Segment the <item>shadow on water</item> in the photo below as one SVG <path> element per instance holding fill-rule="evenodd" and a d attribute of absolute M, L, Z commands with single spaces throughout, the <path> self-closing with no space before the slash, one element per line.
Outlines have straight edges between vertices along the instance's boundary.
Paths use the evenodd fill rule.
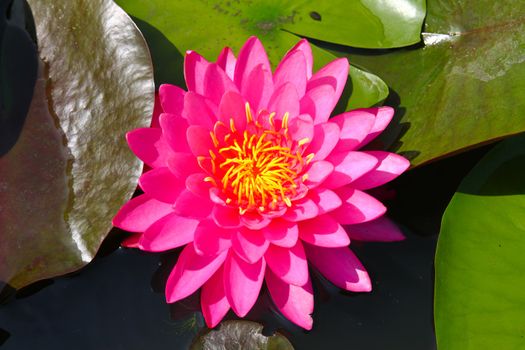
<path fill-rule="evenodd" d="M 484 171 L 477 170 L 478 175 L 470 177 L 470 181 L 463 184 L 460 189 L 461 193 L 483 196 L 502 196 L 521 195 L 525 194 L 525 181 L 523 181 L 523 174 L 525 174 L 525 155 L 518 155 L 507 160 L 499 164 L 493 168 L 490 167 L 490 160 L 486 160 L 483 166 L 485 166 Z M 525 134 L 513 138 L 515 140 L 519 138 L 525 139 Z M 520 146 L 519 144 L 516 149 Z"/>
<path fill-rule="evenodd" d="M 318 349 L 324 346 L 340 349 L 427 349 L 435 349 L 432 303 L 433 297 L 433 258 L 437 237 L 422 238 L 409 233 L 407 241 L 395 243 L 367 243 L 353 242 L 353 249 L 363 262 L 374 281 L 373 293 L 356 293 L 344 292 L 330 284 L 321 276 L 313 271 L 316 303 L 314 314 L 314 327 L 312 331 L 306 331 L 288 321 L 277 311 L 265 287 L 257 302 L 246 318 L 264 325 L 263 335 L 272 335 L 277 331 L 287 337 L 297 349 Z M 185 323 L 196 335 L 203 323 L 199 310 L 200 306 L 199 294 L 195 294 L 169 307 L 173 321 Z M 165 260 L 166 267 L 160 266 L 156 274 L 157 282 L 162 293 L 167 275 L 171 269 L 175 255 Z M 231 310 L 224 320 L 238 319 Z"/>
<path fill-rule="evenodd" d="M 30 105 L 36 80 L 38 63 L 37 58 L 37 50 L 34 40 L 34 25 L 30 11 L 25 1 L 20 0 L 0 1 L 0 157 L 6 154 L 16 143 L 22 130 Z"/>
<path fill-rule="evenodd" d="M 10 333 L 6 331 L 5 330 L 0 328 L 0 346 L 1 346 L 7 341 L 10 336 Z"/>
<path fill-rule="evenodd" d="M 57 348 L 94 349 L 102 348 L 121 349 L 187 349 L 196 335 L 204 329 L 204 322 L 199 310 L 199 295 L 195 294 L 177 303 L 167 306 L 163 293 L 165 281 L 176 259 L 177 251 L 162 255 L 142 253 L 136 250 L 119 248 L 108 255 L 98 257 L 79 273 L 55 279 L 34 293 L 18 296 L 0 307 L 0 328 L 10 335 L 4 341 L 3 349 Z M 322 347 L 363 350 L 374 349 L 435 349 L 432 318 L 433 261 L 435 238 L 423 238 L 411 235 L 405 242 L 363 244 L 352 242 L 353 249 L 367 268 L 374 282 L 372 293 L 352 293 L 342 292 L 318 276 L 314 277 L 315 299 L 314 330 L 307 332 L 292 324 L 277 312 L 265 289 L 247 318 L 265 325 L 264 334 L 269 335 L 277 331 L 287 336 L 297 349 L 318 349 Z M 225 319 L 238 319 L 231 311 Z"/>
<path fill-rule="evenodd" d="M 186 349 L 191 342 L 193 334 L 177 331 L 178 324 L 170 319 L 169 311 L 162 294 L 152 292 L 150 285 L 151 276 L 158 266 L 158 255 L 146 254 L 135 250 L 119 249 L 108 256 L 96 259 L 78 274 L 55 279 L 53 284 L 28 297 L 14 300 L 0 307 L 0 327 L 12 334 L 2 347 L 6 349 L 137 349 L 157 349 L 174 348 Z"/>
<path fill-rule="evenodd" d="M 412 231 L 419 235 L 435 235 L 439 233 L 441 219 L 448 204 L 464 178 L 485 154 L 493 148 L 496 144 L 491 144 L 466 152 L 411 170 L 388 185 L 388 188 L 395 190 L 395 198 L 387 203 L 388 212 L 390 216 L 409 227 Z"/>
<path fill-rule="evenodd" d="M 324 347 L 342 349 L 423 349 L 435 349 L 432 306 L 433 292 L 433 260 L 436 238 L 420 238 L 410 235 L 406 242 L 363 244 L 352 242 L 353 249 L 367 269 L 373 281 L 373 291 L 369 293 L 356 293 L 342 292 L 320 277 L 315 284 L 317 301 L 314 316 L 314 328 L 308 335 L 296 329 L 289 338 L 298 349 L 318 349 Z"/>

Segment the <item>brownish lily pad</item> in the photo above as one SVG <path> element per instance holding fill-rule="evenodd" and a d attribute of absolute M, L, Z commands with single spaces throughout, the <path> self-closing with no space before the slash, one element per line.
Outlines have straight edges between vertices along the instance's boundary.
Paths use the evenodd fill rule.
<path fill-rule="evenodd" d="M 232 349 L 272 350 L 293 350 L 294 348 L 287 338 L 280 334 L 276 333 L 270 336 L 266 336 L 262 334 L 263 329 L 263 325 L 250 321 L 232 321 L 223 321 L 217 329 L 209 330 L 195 339 L 190 349 L 193 350 Z"/>
<path fill-rule="evenodd" d="M 38 280 L 74 271 L 91 261 L 111 227 L 111 219 L 120 206 L 132 195 L 142 168 L 141 164 L 127 148 L 124 134 L 129 130 L 149 124 L 153 108 L 154 88 L 151 59 L 143 37 L 127 14 L 110 0 L 28 0 L 34 17 L 41 63 L 33 98 L 21 133 L 15 145 L 0 160 L 0 279 L 17 288 Z"/>

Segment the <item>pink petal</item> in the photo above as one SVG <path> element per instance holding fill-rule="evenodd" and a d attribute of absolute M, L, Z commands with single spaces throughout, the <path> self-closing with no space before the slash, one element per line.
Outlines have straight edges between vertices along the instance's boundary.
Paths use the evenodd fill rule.
<path fill-rule="evenodd" d="M 130 148 L 137 157 L 149 166 L 153 168 L 166 166 L 168 156 L 170 155 L 171 151 L 166 141 L 162 135 L 162 130 L 158 128 L 140 128 L 127 133 L 126 136 L 127 141 Z"/>
<path fill-rule="evenodd" d="M 274 83 L 276 91 L 282 84 L 291 83 L 294 87 L 299 97 L 304 96 L 306 89 L 307 78 L 306 75 L 306 61 L 304 53 L 298 50 L 286 55 L 279 64 L 274 75 Z"/>
<path fill-rule="evenodd" d="M 287 55 L 290 55 L 296 51 L 301 51 L 303 54 L 305 58 L 306 66 L 306 71 L 307 79 L 310 79 L 312 75 L 313 65 L 313 57 L 311 48 L 309 42 L 305 39 L 301 39 L 288 53 Z"/>
<path fill-rule="evenodd" d="M 214 203 L 219 205 L 226 206 L 225 200 L 225 196 L 219 188 L 212 186 L 209 191 L 210 200 Z"/>
<path fill-rule="evenodd" d="M 262 229 L 268 225 L 271 221 L 268 217 L 260 215 L 259 213 L 253 212 L 248 212 L 241 216 L 241 223 L 247 228 L 253 230 L 257 230 Z"/>
<path fill-rule="evenodd" d="M 327 85 L 332 87 L 334 91 L 334 96 L 333 94 L 329 115 L 339 100 L 342 93 L 348 77 L 349 65 L 347 58 L 339 58 L 329 63 L 314 74 L 308 82 L 307 87 L 307 95 L 309 91 L 318 87 Z M 316 123 L 325 122 L 328 118 L 328 116 L 320 118 L 318 116 L 314 119 Z"/>
<path fill-rule="evenodd" d="M 212 185 L 204 180 L 209 176 L 207 174 L 200 172 L 201 173 L 196 173 L 189 175 L 186 179 L 185 183 L 186 189 L 194 194 L 203 198 L 209 200 L 209 191 Z"/>
<path fill-rule="evenodd" d="M 189 125 L 197 125 L 201 126 L 205 128 L 209 131 L 212 130 L 214 125 L 217 120 L 216 116 L 209 106 L 205 98 L 202 96 L 192 92 L 188 92 L 185 96 L 183 116 L 188 120 Z"/>
<path fill-rule="evenodd" d="M 358 259 L 348 247 L 334 248 L 327 248 L 314 246 L 305 244 L 305 248 L 309 261 L 329 280 L 335 285 L 344 289 L 355 292 L 367 292 L 371 291 L 371 283 L 367 272 Z"/>
<path fill-rule="evenodd" d="M 166 166 L 162 168 L 155 168 L 143 174 L 139 180 L 139 184 L 143 191 L 149 196 L 160 201 L 173 204 L 182 190 L 184 189 L 184 185 L 183 181 L 174 176 Z"/>
<path fill-rule="evenodd" d="M 196 218 L 205 218 L 210 216 L 213 207 L 213 203 L 211 201 L 203 200 L 203 198 L 194 194 L 190 191 L 186 189 L 182 191 L 174 205 L 173 210 L 177 213 L 182 216 Z"/>
<path fill-rule="evenodd" d="M 289 133 L 292 139 L 298 142 L 301 140 L 308 139 L 310 142 L 313 138 L 314 130 L 314 126 L 312 118 L 308 114 L 303 114 L 289 121 Z"/>
<path fill-rule="evenodd" d="M 283 216 L 284 219 L 295 222 L 309 219 L 314 217 L 318 215 L 319 211 L 318 207 L 314 201 L 308 197 L 292 202 L 292 206 Z"/>
<path fill-rule="evenodd" d="M 369 222 L 347 226 L 347 232 L 351 239 L 366 241 L 389 242 L 405 240 L 405 237 L 397 225 L 384 216 Z"/>
<path fill-rule="evenodd" d="M 312 328 L 313 321 L 310 315 L 313 311 L 314 307 L 314 297 L 311 283 L 309 278 L 305 285 L 301 286 L 291 285 L 283 281 L 279 278 L 269 269 L 266 272 L 265 280 L 272 299 L 280 312 L 292 322 L 307 330 Z"/>
<path fill-rule="evenodd" d="M 324 247 L 344 247 L 350 245 L 350 240 L 347 233 L 339 223 L 329 215 L 321 215 L 317 217 L 300 223 L 299 222 L 300 237 L 302 240 L 313 245 Z"/>
<path fill-rule="evenodd" d="M 213 209 L 212 214 L 213 219 L 218 226 L 225 228 L 236 228 L 241 226 L 239 210 L 238 208 L 229 207 L 221 204 L 216 204 Z"/>
<path fill-rule="evenodd" d="M 338 126 L 333 123 L 328 122 L 326 123 L 318 124 L 314 126 L 314 134 L 313 139 L 306 150 L 306 154 L 314 153 L 313 161 L 318 160 L 322 160 L 326 158 L 332 151 L 335 147 L 339 140 L 340 135 L 340 131 Z"/>
<path fill-rule="evenodd" d="M 309 168 L 306 173 L 308 177 L 304 183 L 311 189 L 316 187 L 322 184 L 325 179 L 333 172 L 334 168 L 331 162 L 321 160 L 319 161 L 313 162 Z"/>
<path fill-rule="evenodd" d="M 161 218 L 168 214 L 173 210 L 171 205 L 154 199 L 145 194 L 133 198 L 122 207 L 113 219 L 113 225 L 124 230 L 132 232 L 144 232 L 148 227 Z"/>
<path fill-rule="evenodd" d="M 196 253 L 192 244 L 188 244 L 182 251 L 174 268 L 170 274 L 167 281 L 165 294 L 168 303 L 172 303 L 182 299 L 193 293 L 205 283 L 222 265 L 227 255 L 227 251 L 215 256 L 201 256 Z"/>
<path fill-rule="evenodd" d="M 238 93 L 233 91 L 229 91 L 223 95 L 219 105 L 219 113 L 218 117 L 220 121 L 221 121 L 228 126 L 230 126 L 230 119 L 233 119 L 235 128 L 241 131 L 245 130 L 247 121 L 246 116 L 245 101 L 243 97 Z M 223 140 L 220 137 L 219 140 Z"/>
<path fill-rule="evenodd" d="M 377 165 L 378 161 L 374 156 L 361 152 L 352 151 L 352 152 L 333 153 L 326 159 L 334 165 L 334 170 L 330 176 L 324 181 L 323 186 L 330 188 L 337 188 L 348 184 L 356 180 L 373 169 Z"/>
<path fill-rule="evenodd" d="M 264 211 L 261 215 L 268 218 L 272 220 L 278 218 L 279 218 L 287 211 L 287 207 L 283 206 L 285 207 L 280 207 L 274 210 Z M 302 184 L 300 184 L 298 189 L 297 190 L 298 194 L 295 195 L 297 196 L 301 196 L 302 199 L 302 194 L 298 193 L 304 191 L 306 192 L 307 190 L 306 186 Z"/>
<path fill-rule="evenodd" d="M 367 144 L 379 135 L 389 124 L 393 117 L 394 113 L 394 109 L 388 106 L 381 106 L 383 107 L 372 108 L 370 109 L 376 116 L 375 122 L 369 134 L 363 141 L 360 146 L 361 147 Z"/>
<path fill-rule="evenodd" d="M 334 107 L 333 101 L 335 92 L 333 87 L 330 85 L 320 85 L 308 90 L 307 91 L 300 101 L 300 112 L 303 114 L 309 114 L 313 119 L 315 124 L 323 123 L 327 121 Z"/>
<path fill-rule="evenodd" d="M 260 65 L 269 72 L 271 72 L 271 67 L 266 53 L 262 44 L 258 38 L 252 35 L 246 42 L 240 50 L 236 64 L 234 76 L 234 81 L 238 88 L 243 91 L 244 86 L 254 84 L 250 76 L 255 67 Z"/>
<path fill-rule="evenodd" d="M 308 195 L 314 202 L 318 207 L 319 210 L 317 215 L 321 215 L 332 211 L 338 208 L 343 204 L 339 196 L 334 192 L 330 190 L 322 188 L 317 188 L 309 193 Z"/>
<path fill-rule="evenodd" d="M 265 255 L 265 259 L 269 267 L 275 274 L 277 276 L 285 282 L 291 284 L 301 286 L 307 283 L 308 279 L 308 266 L 304 249 L 301 241 L 297 241 L 293 247 L 289 248 L 285 248 L 274 245 L 270 245 Z"/>
<path fill-rule="evenodd" d="M 146 230 L 139 242 L 139 245 L 142 250 L 153 252 L 158 252 L 170 250 L 187 244 L 193 241 L 196 228 L 199 223 L 199 220 L 182 217 L 172 213 L 157 221 Z"/>
<path fill-rule="evenodd" d="M 233 253 L 230 252 L 224 266 L 224 286 L 226 295 L 229 303 L 236 314 L 240 317 L 244 317 L 252 307 L 256 301 L 262 285 L 266 264 L 263 258 L 253 264 L 249 264 Z"/>
<path fill-rule="evenodd" d="M 208 327 L 211 328 L 215 327 L 224 317 L 230 308 L 224 289 L 223 278 L 223 269 L 222 267 L 202 286 L 201 299 L 201 307 L 204 318 Z"/>
<path fill-rule="evenodd" d="M 268 112 L 274 112 L 277 119 L 281 120 L 285 113 L 289 113 L 289 116 L 292 118 L 299 115 L 300 106 L 299 105 L 299 96 L 295 87 L 290 83 L 285 83 L 275 90 L 272 95 L 268 103 Z"/>
<path fill-rule="evenodd" d="M 160 117 L 160 124 L 167 142 L 173 151 L 178 152 L 189 153 L 190 151 L 186 138 L 186 133 L 189 125 L 186 119 L 180 116 L 175 115 L 171 114 L 163 113 Z"/>
<path fill-rule="evenodd" d="M 267 250 L 269 245 L 269 243 L 265 238 L 263 234 L 259 231 L 254 231 L 246 229 L 241 229 L 232 235 L 232 247 L 236 254 L 241 258 L 247 262 L 252 264 L 260 260 Z"/>
<path fill-rule="evenodd" d="M 232 230 L 225 229 L 217 226 L 212 220 L 208 219 L 200 222 L 200 223 L 196 229 L 194 239 L 194 243 L 195 251 L 200 255 L 217 255 L 231 247 L 231 240 Z"/>
<path fill-rule="evenodd" d="M 196 156 L 201 156 L 210 157 L 210 150 L 214 150 L 215 146 L 210 135 L 210 131 L 204 127 L 196 125 L 191 125 L 187 130 L 186 135 L 188 143 L 192 153 Z"/>
<path fill-rule="evenodd" d="M 144 233 L 135 233 L 129 235 L 121 242 L 121 246 L 123 247 L 130 248 L 139 248 L 139 241 L 143 234 Z"/>
<path fill-rule="evenodd" d="M 233 81 L 234 79 L 234 74 L 236 63 L 236 59 L 232 51 L 229 47 L 225 47 L 221 52 L 218 57 L 217 60 L 217 64 L 225 71 L 229 78 Z"/>
<path fill-rule="evenodd" d="M 204 86 L 204 96 L 210 100 L 218 106 L 221 101 L 222 97 L 226 91 L 231 91 L 238 92 L 237 88 L 233 82 L 226 74 L 221 67 L 214 63 L 213 63 L 208 66 L 205 77 Z"/>
<path fill-rule="evenodd" d="M 192 174 L 202 172 L 202 170 L 198 164 L 194 155 L 190 153 L 174 152 L 168 159 L 168 168 L 177 178 L 184 179 Z"/>
<path fill-rule="evenodd" d="M 267 69 L 262 64 L 254 68 L 245 84 L 241 87 L 241 92 L 254 111 L 258 111 L 262 109 L 266 109 L 269 101 L 274 91 L 271 70 Z"/>
<path fill-rule="evenodd" d="M 298 237 L 298 228 L 296 223 L 280 219 L 274 219 L 268 226 L 262 229 L 262 231 L 267 240 L 271 242 L 272 244 L 283 247 L 291 247 L 295 245 L 297 241 Z"/>
<path fill-rule="evenodd" d="M 353 110 L 333 117 L 330 121 L 338 125 L 340 130 L 340 139 L 333 152 L 341 152 L 352 151 L 358 148 L 358 147 L 369 133 L 373 126 L 375 121 L 375 115 L 364 110 Z"/>
<path fill-rule="evenodd" d="M 392 153 L 381 151 L 369 151 L 364 153 L 366 153 L 375 157 L 378 159 L 378 165 L 371 171 L 352 183 L 352 187 L 363 190 L 377 187 L 393 180 L 410 167 L 410 162 L 402 156 Z"/>
<path fill-rule="evenodd" d="M 202 95 L 204 94 L 204 80 L 207 68 L 209 64 L 204 58 L 197 53 L 193 51 L 187 51 L 184 61 L 184 73 L 186 84 L 188 91 L 195 92 Z"/>
<path fill-rule="evenodd" d="M 357 224 L 367 222 L 376 219 L 381 216 L 386 212 L 385 206 L 375 198 L 361 191 L 350 188 L 343 188 L 337 191 L 337 192 L 343 203 L 343 204 L 331 214 L 342 224 Z"/>
<path fill-rule="evenodd" d="M 177 86 L 169 84 L 162 84 L 159 88 L 159 98 L 162 106 L 162 110 L 166 113 L 175 114 L 173 115 L 181 116 L 183 111 L 184 103 L 184 99 L 185 91 Z"/>

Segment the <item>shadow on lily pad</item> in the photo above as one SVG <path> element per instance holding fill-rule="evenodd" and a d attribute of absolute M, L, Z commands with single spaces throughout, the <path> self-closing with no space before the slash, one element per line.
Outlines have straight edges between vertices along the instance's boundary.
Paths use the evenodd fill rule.
<path fill-rule="evenodd" d="M 168 40 L 162 32 L 150 24 L 136 17 L 130 16 L 140 30 L 145 38 L 149 48 L 153 63 L 155 84 L 157 88 L 162 84 L 167 83 L 183 87 L 185 86 L 183 71 L 184 58 L 180 51 Z"/>

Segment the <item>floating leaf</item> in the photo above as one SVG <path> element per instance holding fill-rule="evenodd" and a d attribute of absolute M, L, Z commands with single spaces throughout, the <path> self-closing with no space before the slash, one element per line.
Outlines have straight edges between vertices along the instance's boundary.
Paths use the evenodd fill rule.
<path fill-rule="evenodd" d="M 119 208 L 132 194 L 141 171 L 141 164 L 128 149 L 125 140 L 125 131 L 149 124 L 152 112 L 154 88 L 150 56 L 143 38 L 129 17 L 110 0 L 95 0 L 87 2 L 78 0 L 28 0 L 35 19 L 40 56 L 43 62 L 25 125 L 16 144 L 0 161 L 0 279 L 18 288 L 40 279 L 69 272 L 82 267 L 93 258 L 101 242 L 111 228 L 111 218 Z"/>
<path fill-rule="evenodd" d="M 350 53 L 350 59 L 366 67 L 383 78 L 394 91 L 394 99 L 400 99 L 398 125 L 390 128 L 384 140 L 397 150 L 412 158 L 412 164 L 417 165 L 525 130 L 525 118 L 523 114 L 525 107 L 525 2 L 508 0 L 499 1 L 485 0 L 428 0 L 428 13 L 423 35 L 425 46 L 391 51 L 380 54 L 365 52 Z"/>
<path fill-rule="evenodd" d="M 443 218 L 436 256 L 435 318 L 439 349 L 521 349 L 525 343 L 525 293 L 524 260 L 525 239 L 525 134 L 502 142 L 486 155 L 463 181 L 448 207 Z"/>
<path fill-rule="evenodd" d="M 219 329 L 211 330 L 196 338 L 190 349 L 193 350 L 232 349 L 274 350 L 292 350 L 294 349 L 290 342 L 282 335 L 278 333 L 271 336 L 262 335 L 263 325 L 255 322 L 247 321 L 225 321 L 220 324 Z"/>
<path fill-rule="evenodd" d="M 167 36 L 179 39 L 181 44 L 199 43 L 203 54 L 216 54 L 216 46 L 224 46 L 224 42 L 240 43 L 250 35 L 254 35 L 271 40 L 274 45 L 281 46 L 287 32 L 338 44 L 366 48 L 386 48 L 407 46 L 419 42 L 421 29 L 425 13 L 425 0 L 354 0 L 350 1 L 338 0 L 328 2 L 287 0 L 230 1 L 226 0 L 199 1 L 185 0 L 174 1 L 162 0 L 143 1 L 139 0 L 117 0 L 119 4 L 131 14 L 158 26 Z"/>
<path fill-rule="evenodd" d="M 327 7 L 319 3 L 262 1 L 253 2 L 217 1 L 210 2 L 186 0 L 171 1 L 163 0 L 140 1 L 136 0 L 118 0 L 117 2 L 133 17 L 144 33 L 150 47 L 156 69 L 156 84 L 169 83 L 183 86 L 182 54 L 191 49 L 200 53 L 210 60 L 215 60 L 222 48 L 229 45 L 236 53 L 250 35 L 257 35 L 265 45 L 271 62 L 276 65 L 288 50 L 300 39 L 288 31 L 295 31 L 291 26 L 312 21 L 313 25 L 303 25 L 305 32 L 298 28 L 297 33 L 322 39 L 329 33 L 336 33 L 335 29 L 342 30 L 340 36 L 348 39 L 344 44 L 352 44 L 350 40 L 360 40 L 369 35 L 374 38 L 375 45 L 391 47 L 383 43 L 384 33 L 379 18 L 389 23 L 406 29 L 405 33 L 416 33 L 417 38 L 398 44 L 401 46 L 418 41 L 424 10 L 424 1 L 401 1 L 413 10 L 410 14 L 417 23 L 409 21 L 406 25 L 399 12 L 387 12 L 396 19 L 388 17 L 386 8 L 377 11 L 365 10 L 364 1 L 341 1 L 329 8 L 331 14 L 322 23 L 340 23 L 335 27 L 321 25 L 319 29 L 308 13 L 310 8 Z M 348 108 L 367 107 L 383 100 L 388 94 L 388 89 L 382 80 L 376 76 L 352 66 L 350 70 L 351 81 L 347 85 L 343 109 Z M 314 46 L 314 68 L 318 69 L 337 57 Z M 372 30 L 372 23 L 376 24 L 380 35 Z M 305 28 L 316 30 L 321 34 L 317 35 Z M 372 8 L 377 5 L 366 5 Z M 365 1 L 371 4 L 375 1 Z M 360 46 L 357 41 L 353 43 Z"/>

